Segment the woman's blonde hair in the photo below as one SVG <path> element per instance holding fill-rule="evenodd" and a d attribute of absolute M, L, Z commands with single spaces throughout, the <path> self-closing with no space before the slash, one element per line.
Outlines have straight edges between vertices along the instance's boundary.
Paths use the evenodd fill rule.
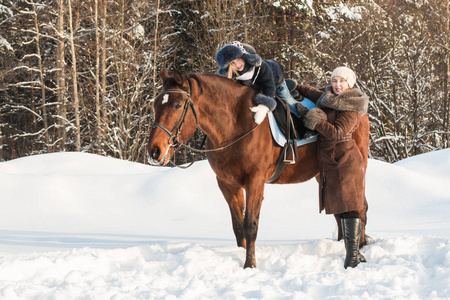
<path fill-rule="evenodd" d="M 227 78 L 232 79 L 233 79 L 233 76 L 238 76 L 239 74 L 237 70 L 234 65 L 234 64 L 231 63 L 228 65 Z"/>

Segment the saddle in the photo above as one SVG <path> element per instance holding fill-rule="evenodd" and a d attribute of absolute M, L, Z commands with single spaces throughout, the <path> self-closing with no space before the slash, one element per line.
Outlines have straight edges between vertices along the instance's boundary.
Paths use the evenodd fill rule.
<path fill-rule="evenodd" d="M 308 130 L 303 123 L 303 119 L 300 119 L 290 112 L 288 105 L 282 100 L 276 96 L 275 99 L 277 103 L 276 108 L 272 112 L 274 116 L 278 126 L 280 130 L 287 140 L 292 139 L 302 139 Z"/>
<path fill-rule="evenodd" d="M 274 182 L 280 175 L 284 168 L 285 164 L 294 164 L 296 159 L 298 159 L 297 144 L 297 140 L 303 139 L 308 130 L 303 124 L 303 120 L 298 118 L 290 112 L 289 106 L 282 100 L 276 96 L 275 99 L 277 103 L 276 108 L 272 112 L 276 122 L 281 132 L 286 137 L 286 142 L 280 155 L 277 161 L 275 172 L 268 181 L 268 183 Z M 295 85 L 293 87 L 287 82 L 288 87 L 291 93 L 295 92 L 299 93 L 295 89 Z M 297 84 L 294 80 L 293 84 Z"/>

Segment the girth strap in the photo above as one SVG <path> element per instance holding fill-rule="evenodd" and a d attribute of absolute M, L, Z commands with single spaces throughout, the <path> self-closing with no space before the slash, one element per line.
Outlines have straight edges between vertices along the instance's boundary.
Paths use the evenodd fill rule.
<path fill-rule="evenodd" d="M 298 135 L 293 124 L 289 106 L 283 101 L 279 101 L 278 104 L 282 103 L 285 107 L 286 111 L 286 116 L 287 120 L 286 122 L 287 126 L 286 135 L 286 143 L 283 148 L 277 161 L 275 170 L 273 174 L 267 183 L 271 183 L 277 180 L 281 174 L 284 168 L 287 163 L 294 164 L 296 159 L 298 159 L 298 154 L 296 138 Z M 290 133 L 290 127 L 291 125 L 295 136 L 291 140 Z M 292 154 L 293 158 L 289 159 Z"/>

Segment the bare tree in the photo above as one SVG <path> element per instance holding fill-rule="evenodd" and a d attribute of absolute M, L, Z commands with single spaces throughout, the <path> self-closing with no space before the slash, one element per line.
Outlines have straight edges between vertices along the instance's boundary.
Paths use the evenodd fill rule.
<path fill-rule="evenodd" d="M 75 50 L 74 32 L 73 25 L 72 2 L 72 0 L 68 0 L 69 14 L 70 41 L 70 44 L 72 56 L 72 69 L 73 75 L 72 73 L 73 85 L 73 95 L 75 116 L 76 138 L 76 151 L 81 151 L 81 138 L 80 117 L 80 112 L 79 114 L 80 107 L 78 93 L 78 86 L 77 63 L 77 58 Z"/>
<path fill-rule="evenodd" d="M 95 16 L 94 14 L 95 32 L 95 36 L 96 40 L 95 47 L 95 56 L 96 60 L 95 67 L 95 105 L 96 109 L 95 113 L 96 117 L 97 137 L 97 151 L 99 154 L 102 152 L 101 145 L 103 139 L 102 136 L 102 125 L 103 127 L 101 114 L 100 91 L 101 87 L 100 78 L 100 44 L 101 46 L 100 39 L 101 41 L 99 26 L 99 1 L 95 0 L 94 4 Z"/>
<path fill-rule="evenodd" d="M 158 29 L 159 25 L 160 5 L 160 0 L 157 0 L 156 9 L 156 17 L 154 35 L 154 40 L 153 61 L 153 65 L 156 66 L 157 64 L 157 60 L 158 54 L 157 56 L 158 50 Z M 157 77 L 157 69 L 153 67 L 153 74 L 152 78 L 153 86 L 153 98 L 157 97 L 156 96 L 157 88 L 156 90 L 157 83 L 156 85 Z"/>
<path fill-rule="evenodd" d="M 3 151 L 3 147 L 4 143 L 3 142 L 2 127 L 0 125 L 0 161 L 3 161 L 4 160 Z"/>
<path fill-rule="evenodd" d="M 67 119 L 67 104 L 65 92 L 65 58 L 65 39 L 66 41 L 64 26 L 64 17 L 65 9 L 64 0 L 59 0 L 58 3 L 59 7 L 58 14 L 57 24 L 58 44 L 56 54 L 57 80 L 57 88 L 58 110 L 59 120 L 58 137 L 60 141 L 60 149 L 64 151 L 66 149 L 67 137 L 66 129 Z"/>
<path fill-rule="evenodd" d="M 243 31 L 239 28 L 245 15 L 241 10 L 245 2 L 240 0 L 229 0 L 225 1 L 219 0 L 207 0 L 205 1 L 195 1 L 193 8 L 200 13 L 190 14 L 189 16 L 191 19 L 189 31 L 197 45 L 201 46 L 201 51 L 197 52 L 200 60 L 204 62 L 203 65 L 208 66 L 207 70 L 215 69 L 215 65 L 214 56 L 216 51 L 221 47 L 234 40 L 242 40 L 240 35 Z M 244 37 L 250 43 L 250 39 Z"/>
<path fill-rule="evenodd" d="M 450 92 L 449 88 L 450 84 L 450 3 L 448 0 L 446 6 L 446 11 L 444 23 L 445 24 L 443 32 L 444 32 L 444 42 L 445 48 L 444 46 L 445 60 L 446 70 L 444 76 L 444 100 L 443 104 L 444 108 L 443 121 L 443 131 L 447 133 L 444 136 L 445 148 L 449 146 L 450 136 L 449 138 L 450 132 Z"/>

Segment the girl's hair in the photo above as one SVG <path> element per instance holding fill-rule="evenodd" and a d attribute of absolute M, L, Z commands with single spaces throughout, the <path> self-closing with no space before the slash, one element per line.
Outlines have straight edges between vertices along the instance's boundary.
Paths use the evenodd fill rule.
<path fill-rule="evenodd" d="M 233 79 L 233 76 L 238 76 L 239 74 L 235 67 L 234 68 L 234 64 L 231 63 L 228 65 L 227 78 L 232 79 Z"/>

